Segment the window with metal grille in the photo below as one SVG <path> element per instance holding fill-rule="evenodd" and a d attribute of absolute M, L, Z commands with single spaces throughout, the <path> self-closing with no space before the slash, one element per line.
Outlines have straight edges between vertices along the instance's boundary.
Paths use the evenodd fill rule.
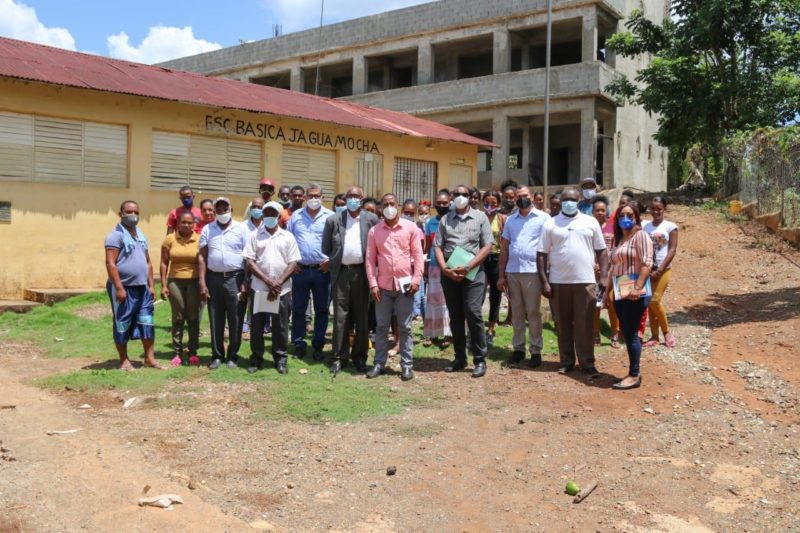
<path fill-rule="evenodd" d="M 2 112 L 0 116 L 0 180 L 47 182 L 82 185 L 123 187 L 127 185 L 128 163 L 128 126 L 102 124 L 83 121 L 61 119 L 25 114 Z"/>
<path fill-rule="evenodd" d="M 152 137 L 151 188 L 173 190 L 188 184 L 199 191 L 235 194 L 251 194 L 257 191 L 259 181 L 262 175 L 262 143 L 198 135 L 171 133 L 154 131 Z"/>
<path fill-rule="evenodd" d="M 418 202 L 425 199 L 434 201 L 437 190 L 437 163 L 428 161 L 403 158 L 395 158 L 393 182 L 394 186 L 394 193 L 400 203 L 409 198 Z"/>
<path fill-rule="evenodd" d="M 378 198 L 381 194 L 383 183 L 383 155 L 365 154 L 356 160 L 356 184 L 363 189 L 365 197 L 369 197 Z"/>

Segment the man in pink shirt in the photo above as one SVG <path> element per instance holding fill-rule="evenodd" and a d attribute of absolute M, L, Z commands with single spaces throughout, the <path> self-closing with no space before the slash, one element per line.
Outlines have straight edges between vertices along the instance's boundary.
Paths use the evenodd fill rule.
<path fill-rule="evenodd" d="M 412 353 L 413 341 L 411 332 L 413 296 L 419 289 L 424 261 L 418 229 L 415 223 L 403 219 L 399 216 L 398 203 L 394 195 L 386 194 L 382 199 L 381 206 L 384 219 L 369 231 L 366 255 L 366 270 L 371 296 L 375 302 L 377 324 L 376 337 L 376 354 L 374 360 L 374 367 L 366 374 L 367 378 L 374 378 L 383 373 L 387 362 L 390 345 L 388 336 L 393 315 L 397 316 L 399 326 L 402 379 L 406 381 L 414 378 Z"/>

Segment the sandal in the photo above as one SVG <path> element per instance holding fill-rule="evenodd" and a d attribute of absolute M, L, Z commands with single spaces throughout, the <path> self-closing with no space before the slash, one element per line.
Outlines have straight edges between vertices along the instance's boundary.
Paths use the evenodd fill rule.
<path fill-rule="evenodd" d="M 677 343 L 675 338 L 671 333 L 667 333 L 665 336 L 665 343 L 668 348 L 675 348 Z"/>
<path fill-rule="evenodd" d="M 153 363 L 149 363 L 145 362 L 144 364 L 143 362 L 143 367 L 148 368 L 150 368 L 158 370 L 164 370 L 165 368 L 157 362 Z"/>
<path fill-rule="evenodd" d="M 656 346 L 658 346 L 660 343 L 659 339 L 655 338 L 652 338 L 642 344 L 643 349 L 644 348 L 648 348 Z"/>
<path fill-rule="evenodd" d="M 611 338 L 611 347 L 614 349 L 618 349 L 621 347 L 619 341 L 619 334 L 613 334 Z"/>
<path fill-rule="evenodd" d="M 196 354 L 192 354 L 191 356 L 190 354 L 188 361 L 190 366 L 199 366 L 200 364 L 200 359 Z"/>
<path fill-rule="evenodd" d="M 433 341 L 429 338 L 425 338 L 422 343 L 423 346 L 426 347 L 430 347 L 433 345 Z"/>
<path fill-rule="evenodd" d="M 183 362 L 180 356 L 181 355 L 175 355 L 171 361 L 171 366 L 173 367 L 177 367 L 181 366 Z"/>

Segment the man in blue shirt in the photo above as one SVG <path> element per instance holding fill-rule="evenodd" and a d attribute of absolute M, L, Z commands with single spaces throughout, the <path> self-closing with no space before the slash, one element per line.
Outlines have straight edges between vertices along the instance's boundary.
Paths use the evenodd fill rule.
<path fill-rule="evenodd" d="M 551 217 L 533 206 L 531 193 L 527 186 L 522 186 L 517 190 L 515 203 L 518 210 L 507 218 L 501 235 L 498 288 L 508 292 L 512 315 L 513 333 L 513 353 L 507 364 L 516 365 L 526 358 L 525 333 L 526 320 L 528 325 L 531 358 L 529 365 L 534 368 L 541 364 L 541 353 L 543 346 L 543 327 L 540 309 L 541 301 L 541 284 L 537 272 L 537 250 L 544 223 Z"/>
<path fill-rule="evenodd" d="M 154 357 L 154 286 L 153 269 L 149 257 L 147 239 L 137 227 L 139 220 L 139 205 L 133 201 L 124 201 L 120 207 L 120 222 L 106 238 L 104 244 L 108 277 L 107 288 L 112 307 L 113 319 L 113 335 L 120 361 L 120 369 L 125 371 L 134 369 L 128 357 L 127 344 L 130 339 L 141 339 L 145 354 L 145 366 L 161 369 Z"/>
<path fill-rule="evenodd" d="M 305 193 L 306 206 L 293 212 L 287 230 L 295 236 L 300 253 L 299 271 L 292 279 L 292 342 L 295 347 L 295 357 L 304 358 L 307 346 L 306 339 L 305 317 L 310 295 L 313 295 L 314 319 L 314 331 L 312 343 L 314 360 L 323 362 L 324 356 L 322 352 L 325 340 L 325 334 L 329 320 L 330 264 L 329 258 L 322 251 L 322 240 L 326 219 L 334 213 L 322 205 L 323 195 L 322 188 L 316 184 L 310 184 Z"/>
<path fill-rule="evenodd" d="M 578 204 L 578 209 L 581 213 L 593 216 L 593 199 L 597 192 L 597 184 L 595 178 L 591 177 L 586 177 L 581 180 L 580 185 L 582 197 Z"/>
<path fill-rule="evenodd" d="M 198 263 L 200 295 L 208 304 L 212 351 L 212 361 L 209 368 L 213 370 L 218 369 L 226 355 L 224 341 L 224 329 L 227 320 L 229 333 L 229 343 L 227 349 L 227 368 L 235 368 L 242 337 L 242 331 L 248 291 L 245 282 L 244 260 L 242 255 L 250 233 L 246 225 L 232 220 L 231 202 L 228 198 L 220 197 L 214 201 L 216 220 L 203 228 L 200 237 Z"/>

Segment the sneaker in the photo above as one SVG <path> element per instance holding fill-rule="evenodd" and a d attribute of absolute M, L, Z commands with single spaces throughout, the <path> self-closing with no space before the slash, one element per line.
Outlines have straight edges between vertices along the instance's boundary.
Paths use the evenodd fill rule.
<path fill-rule="evenodd" d="M 572 371 L 574 367 L 574 365 L 563 365 L 559 367 L 557 372 L 560 374 L 564 374 L 568 373 Z"/>
<path fill-rule="evenodd" d="M 200 358 L 195 354 L 191 354 L 188 359 L 188 362 L 190 366 L 198 366 L 200 363 Z"/>
<path fill-rule="evenodd" d="M 173 367 L 177 367 L 181 366 L 182 362 L 182 360 L 180 356 L 179 355 L 175 355 L 171 361 L 171 366 Z"/>
<path fill-rule="evenodd" d="M 238 366 L 235 361 L 231 360 L 229 360 L 228 362 L 227 360 L 226 367 L 229 369 L 236 369 Z"/>
<path fill-rule="evenodd" d="M 509 366 L 513 366 L 518 364 L 525 359 L 525 351 L 513 351 L 512 356 L 508 359 L 507 364 Z"/>
<path fill-rule="evenodd" d="M 209 367 L 210 370 L 214 370 L 218 369 L 221 365 L 221 360 L 219 359 L 213 359 L 210 364 Z"/>

